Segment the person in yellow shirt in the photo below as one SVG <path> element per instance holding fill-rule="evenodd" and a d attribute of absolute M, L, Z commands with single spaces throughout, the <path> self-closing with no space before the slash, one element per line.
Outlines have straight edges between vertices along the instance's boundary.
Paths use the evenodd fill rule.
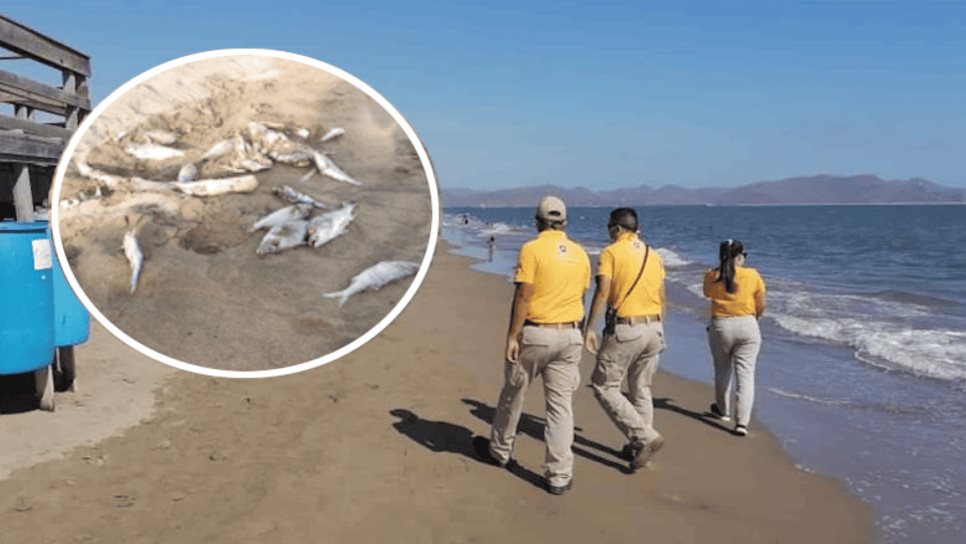
<path fill-rule="evenodd" d="M 657 369 L 659 355 L 665 348 L 663 321 L 665 310 L 664 280 L 665 272 L 661 256 L 638 237 L 638 216 L 632 208 L 618 208 L 611 212 L 607 229 L 612 243 L 601 252 L 597 276 L 597 286 L 584 334 L 586 349 L 598 357 L 592 376 L 592 388 L 599 403 L 630 442 L 624 449 L 629 458 L 631 471 L 643 467 L 664 444 L 664 438 L 653 427 L 652 379 Z M 605 302 L 613 316 L 613 325 L 606 318 L 603 339 L 599 344 L 593 327 Z M 621 386 L 626 376 L 629 383 L 628 398 L 621 393 Z"/>
<path fill-rule="evenodd" d="M 573 452 L 574 429 L 572 397 L 580 381 L 579 365 L 582 342 L 580 323 L 584 316 L 583 297 L 590 280 L 590 262 L 583 248 L 566 237 L 566 209 L 563 201 L 550 195 L 539 202 L 535 218 L 538 236 L 521 247 L 514 279 L 516 285 L 505 348 L 504 383 L 497 402 L 490 438 L 476 437 L 473 442 L 476 452 L 483 460 L 502 467 L 509 466 L 518 423 L 522 412 L 526 389 L 539 376 L 543 378 L 546 412 L 546 490 L 556 496 L 567 492 L 573 485 Z"/>
<path fill-rule="evenodd" d="M 731 383 L 734 374 L 735 408 L 736 425 L 733 432 L 740 436 L 747 436 L 754 399 L 754 379 L 756 363 L 761 345 L 761 335 L 757 320 L 764 314 L 766 303 L 766 290 L 764 282 L 757 270 L 744 266 L 747 256 L 743 243 L 736 240 L 728 240 L 721 243 L 719 249 L 719 266 L 708 270 L 704 278 L 703 291 L 705 296 L 711 299 L 711 320 L 707 329 L 714 365 L 716 402 L 710 406 L 711 413 L 724 422 L 730 421 L 731 407 Z"/>

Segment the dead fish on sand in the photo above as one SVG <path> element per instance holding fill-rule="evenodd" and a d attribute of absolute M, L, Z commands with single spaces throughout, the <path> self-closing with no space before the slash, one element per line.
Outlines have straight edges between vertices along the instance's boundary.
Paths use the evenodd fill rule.
<path fill-rule="evenodd" d="M 211 196 L 229 193 L 245 193 L 254 191 L 258 186 L 258 181 L 255 176 L 250 174 L 241 176 L 213 179 L 208 179 L 186 182 L 171 182 L 171 185 L 181 192 L 193 196 Z"/>
<path fill-rule="evenodd" d="M 177 177 L 177 181 L 182 182 L 188 182 L 196 180 L 198 175 L 198 168 L 192 163 L 187 163 L 180 168 Z"/>
<path fill-rule="evenodd" d="M 339 181 L 355 185 L 361 185 L 361 183 L 353 178 L 343 170 L 324 154 L 313 151 L 313 158 L 317 168 L 322 174 Z"/>
<path fill-rule="evenodd" d="M 136 288 L 143 263 L 144 258 L 137 241 L 135 230 L 131 229 L 125 235 L 123 241 L 123 247 L 124 253 L 129 262 L 132 272 L 130 283 L 130 292 L 133 294 Z"/>
<path fill-rule="evenodd" d="M 311 204 L 294 204 L 275 211 L 261 218 L 251 227 L 250 232 L 254 232 L 264 228 L 271 228 L 277 225 L 297 220 L 305 219 L 309 214 L 313 207 Z"/>
<path fill-rule="evenodd" d="M 294 166 L 307 166 L 313 163 L 313 158 L 311 154 L 305 151 L 296 151 L 286 153 L 270 152 L 269 157 L 276 162 Z"/>
<path fill-rule="evenodd" d="M 357 204 L 353 203 L 346 203 L 340 208 L 317 216 L 311 219 L 308 226 L 308 241 L 309 245 L 318 248 L 346 232 L 348 225 L 355 218 L 353 211 Z"/>
<path fill-rule="evenodd" d="M 324 134 L 320 140 L 321 144 L 341 136 L 345 134 L 345 129 L 340 127 L 336 127 L 331 129 Z"/>
<path fill-rule="evenodd" d="M 302 220 L 296 220 L 273 226 L 263 238 L 256 252 L 257 256 L 263 256 L 269 254 L 276 253 L 283 250 L 300 246 L 305 244 L 308 221 Z"/>
<path fill-rule="evenodd" d="M 274 193 L 282 199 L 294 204 L 309 204 L 316 208 L 323 209 L 327 206 L 306 194 L 300 192 L 287 185 L 273 188 Z"/>
<path fill-rule="evenodd" d="M 329 298 L 338 298 L 340 307 L 345 304 L 348 298 L 357 293 L 368 290 L 377 290 L 388 284 L 416 273 L 419 268 L 419 263 L 404 261 L 382 261 L 358 274 L 352 278 L 348 287 L 341 291 L 326 293 L 322 296 Z"/>
<path fill-rule="evenodd" d="M 125 147 L 125 151 L 131 155 L 141 160 L 166 160 L 183 156 L 184 152 L 182 150 L 153 143 L 146 143 L 140 144 L 130 143 Z"/>
<path fill-rule="evenodd" d="M 167 146 L 174 144 L 177 140 L 177 135 L 171 132 L 163 130 L 151 130 L 144 133 L 144 136 L 151 142 Z"/>
<path fill-rule="evenodd" d="M 235 146 L 235 138 L 230 138 L 218 142 L 213 145 L 202 155 L 201 159 L 203 161 L 216 159 L 230 152 Z"/>

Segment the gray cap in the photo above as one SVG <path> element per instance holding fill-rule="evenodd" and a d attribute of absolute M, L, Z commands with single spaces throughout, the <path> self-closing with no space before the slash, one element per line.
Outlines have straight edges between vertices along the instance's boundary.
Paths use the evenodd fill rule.
<path fill-rule="evenodd" d="M 566 221 L 566 207 L 564 203 L 560 198 L 553 196 L 544 196 L 537 206 L 536 217 L 548 221 Z"/>

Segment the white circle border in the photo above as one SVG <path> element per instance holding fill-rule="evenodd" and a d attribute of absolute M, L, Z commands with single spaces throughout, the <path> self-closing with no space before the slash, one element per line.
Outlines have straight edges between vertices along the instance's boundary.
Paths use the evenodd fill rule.
<path fill-rule="evenodd" d="M 439 225 L 439 207 L 438 182 L 426 149 L 409 123 L 388 100 L 361 80 L 341 69 L 319 60 L 302 55 L 278 50 L 255 48 L 234 48 L 208 51 L 185 56 L 163 63 L 140 74 L 116 89 L 87 115 L 69 140 L 55 171 L 52 193 L 50 225 L 56 253 L 69 284 L 87 310 L 112 334 L 133 349 L 155 360 L 181 370 L 214 377 L 252 379 L 284 376 L 316 368 L 339 359 L 359 349 L 388 327 L 408 305 L 418 290 L 427 274 L 436 249 Z M 133 88 L 150 78 L 178 66 L 202 60 L 241 55 L 269 57 L 301 63 L 339 77 L 363 92 L 385 109 L 404 131 L 415 148 L 426 176 L 430 191 L 432 208 L 431 229 L 428 244 L 417 274 L 402 298 L 384 318 L 362 335 L 348 344 L 317 359 L 280 368 L 249 371 L 239 371 L 216 369 L 184 362 L 156 351 L 140 343 L 116 326 L 102 314 L 87 296 L 71 270 L 63 246 L 59 225 L 59 204 L 64 175 L 76 147 L 93 123 L 111 104 Z"/>

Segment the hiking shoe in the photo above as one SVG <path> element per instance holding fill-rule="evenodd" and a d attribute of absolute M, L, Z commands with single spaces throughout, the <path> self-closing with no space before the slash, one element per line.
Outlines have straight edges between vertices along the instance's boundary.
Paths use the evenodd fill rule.
<path fill-rule="evenodd" d="M 548 493 L 558 496 L 564 494 L 572 489 L 574 482 L 574 477 L 570 477 L 572 478 L 565 484 L 561 486 L 554 486 L 549 484 L 548 480 L 545 486 Z"/>
<path fill-rule="evenodd" d="M 748 431 L 747 426 L 743 425 L 736 425 L 734 432 L 735 435 L 744 437 L 748 435 Z"/>
<path fill-rule="evenodd" d="M 659 436 L 647 443 L 637 442 L 632 445 L 634 455 L 630 463 L 630 469 L 633 471 L 645 467 L 653 456 L 664 446 L 664 436 L 658 435 Z"/>
<path fill-rule="evenodd" d="M 717 403 L 711 403 L 709 410 L 712 415 L 719 420 L 724 422 L 728 422 L 732 419 L 729 416 L 720 411 L 719 407 L 718 407 Z"/>
<path fill-rule="evenodd" d="M 506 462 L 501 462 L 492 455 L 489 448 L 490 440 L 482 436 L 475 436 L 472 442 L 473 448 L 478 459 L 483 462 L 501 468 L 506 468 L 511 464 L 512 459 Z"/>

